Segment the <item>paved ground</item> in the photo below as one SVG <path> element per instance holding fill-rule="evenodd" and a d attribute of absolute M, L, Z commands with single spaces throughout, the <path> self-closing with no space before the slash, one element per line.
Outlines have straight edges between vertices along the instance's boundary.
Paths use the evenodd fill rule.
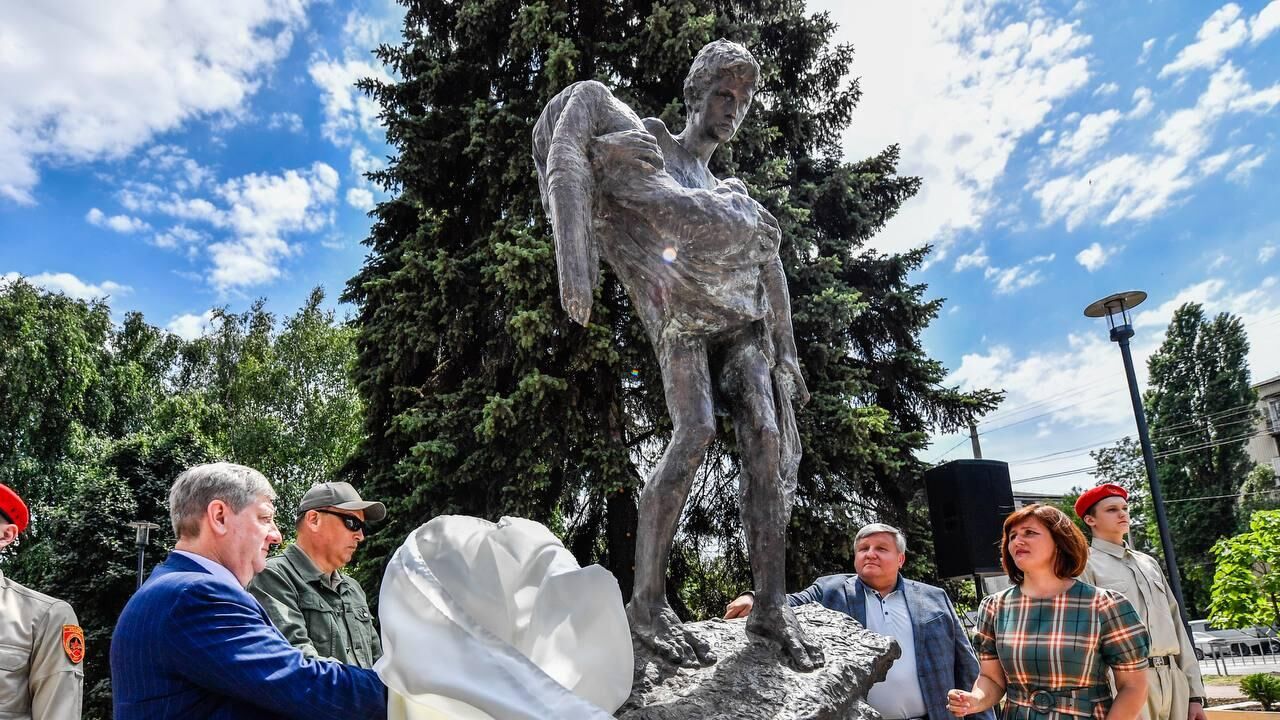
<path fill-rule="evenodd" d="M 1260 660 L 1252 658 L 1231 658 L 1229 662 L 1224 658 L 1215 665 L 1214 660 L 1205 660 L 1200 663 L 1201 672 L 1205 675 L 1223 675 L 1225 670 L 1227 675 L 1233 677 L 1242 677 L 1249 674 L 1261 672 L 1280 672 L 1280 658 L 1265 657 Z M 1228 685 L 1217 685 L 1209 684 L 1205 688 L 1207 698 L 1226 699 L 1244 698 L 1236 684 Z"/>

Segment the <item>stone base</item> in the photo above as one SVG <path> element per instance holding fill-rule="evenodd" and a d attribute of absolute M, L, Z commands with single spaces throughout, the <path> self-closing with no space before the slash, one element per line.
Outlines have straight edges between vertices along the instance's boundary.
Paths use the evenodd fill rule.
<path fill-rule="evenodd" d="M 632 695 L 614 716 L 620 720 L 739 720 L 746 718 L 765 720 L 879 720 L 879 715 L 864 701 L 871 686 L 884 678 L 890 666 L 901 652 L 895 640 L 867 631 L 851 617 L 813 603 L 796 608 L 797 617 L 811 639 L 823 647 L 826 664 L 810 673 L 797 672 L 784 662 L 779 645 L 745 632 L 746 620 L 712 620 L 685 625 L 710 645 L 720 661 L 705 668 L 681 668 L 667 662 L 633 639 L 635 674 Z"/>

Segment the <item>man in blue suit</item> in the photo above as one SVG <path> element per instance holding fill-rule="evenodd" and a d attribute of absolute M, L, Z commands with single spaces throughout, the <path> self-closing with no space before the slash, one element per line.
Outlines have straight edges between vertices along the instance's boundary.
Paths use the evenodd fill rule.
<path fill-rule="evenodd" d="M 126 605 L 113 635 L 110 657 L 115 720 L 249 720 L 260 718 L 371 720 L 387 717 L 386 689 L 375 672 L 326 660 L 312 659 L 290 645 L 271 623 L 262 607 L 243 588 L 264 567 L 269 548 L 282 540 L 275 523 L 274 492 L 263 475 L 245 466 L 217 463 L 190 468 L 176 479 L 169 496 L 171 518 L 178 540 L 173 552 Z"/>
<path fill-rule="evenodd" d="M 971 687 L 979 672 L 979 663 L 947 594 L 939 588 L 903 578 L 899 573 L 905 561 L 906 541 L 900 530 L 879 522 L 863 527 L 855 537 L 855 574 L 822 576 L 802 592 L 788 594 L 788 603 L 791 607 L 813 602 L 850 615 L 869 630 L 895 638 L 903 653 L 892 665 L 885 679 L 872 687 L 866 701 L 887 720 L 955 720 L 947 710 L 946 692 L 953 687 Z M 729 619 L 749 615 L 755 598 L 748 592 L 727 605 L 725 618 Z M 995 720 L 991 709 L 973 717 L 979 720 Z"/>

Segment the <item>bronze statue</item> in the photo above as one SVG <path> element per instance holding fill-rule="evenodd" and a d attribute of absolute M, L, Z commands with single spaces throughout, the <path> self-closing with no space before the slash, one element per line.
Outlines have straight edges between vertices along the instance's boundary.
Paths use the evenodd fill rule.
<path fill-rule="evenodd" d="M 683 85 L 689 116 L 684 130 L 674 137 L 658 118 L 641 119 L 602 84 L 592 81 L 571 84 L 548 103 L 534 129 L 534 154 L 544 206 L 553 227 L 562 304 L 572 319 L 584 326 L 589 320 L 601 253 L 625 286 L 655 348 L 674 434 L 640 495 L 635 587 L 627 611 L 634 634 L 673 662 L 689 666 L 716 661 L 708 646 L 683 628 L 665 598 L 665 574 L 678 520 L 715 429 L 715 404 L 723 404 L 732 416 L 741 459 L 740 503 L 756 591 L 756 603 L 746 629 L 778 641 L 796 666 L 805 671 L 822 664 L 822 650 L 808 640 L 784 600 L 785 537 L 801 452 L 791 400 L 809 400 L 796 355 L 786 281 L 778 252 L 781 235 L 777 221 L 736 179 L 718 180 L 707 168 L 712 153 L 735 134 L 755 96 L 760 66 L 743 46 L 721 39 L 701 49 Z"/>

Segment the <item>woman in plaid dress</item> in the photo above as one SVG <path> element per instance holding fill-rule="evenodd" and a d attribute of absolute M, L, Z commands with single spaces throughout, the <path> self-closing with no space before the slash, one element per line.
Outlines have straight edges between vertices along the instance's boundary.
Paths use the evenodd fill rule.
<path fill-rule="evenodd" d="M 975 644 L 982 671 L 971 691 L 956 689 L 948 692 L 948 709 L 958 716 L 981 712 L 1005 697 L 1003 720 L 1076 720 L 1072 716 L 1102 720 L 1135 720 L 1145 701 L 1148 634 L 1133 606 L 1121 594 L 1072 579 L 1084 570 L 1089 551 L 1082 533 L 1064 513 L 1054 507 L 1032 504 L 1015 511 L 1003 523 L 1002 564 L 1014 586 L 984 599 L 979 608 Z M 1107 670 L 1114 679 L 1116 694 L 1113 700 Z"/>

